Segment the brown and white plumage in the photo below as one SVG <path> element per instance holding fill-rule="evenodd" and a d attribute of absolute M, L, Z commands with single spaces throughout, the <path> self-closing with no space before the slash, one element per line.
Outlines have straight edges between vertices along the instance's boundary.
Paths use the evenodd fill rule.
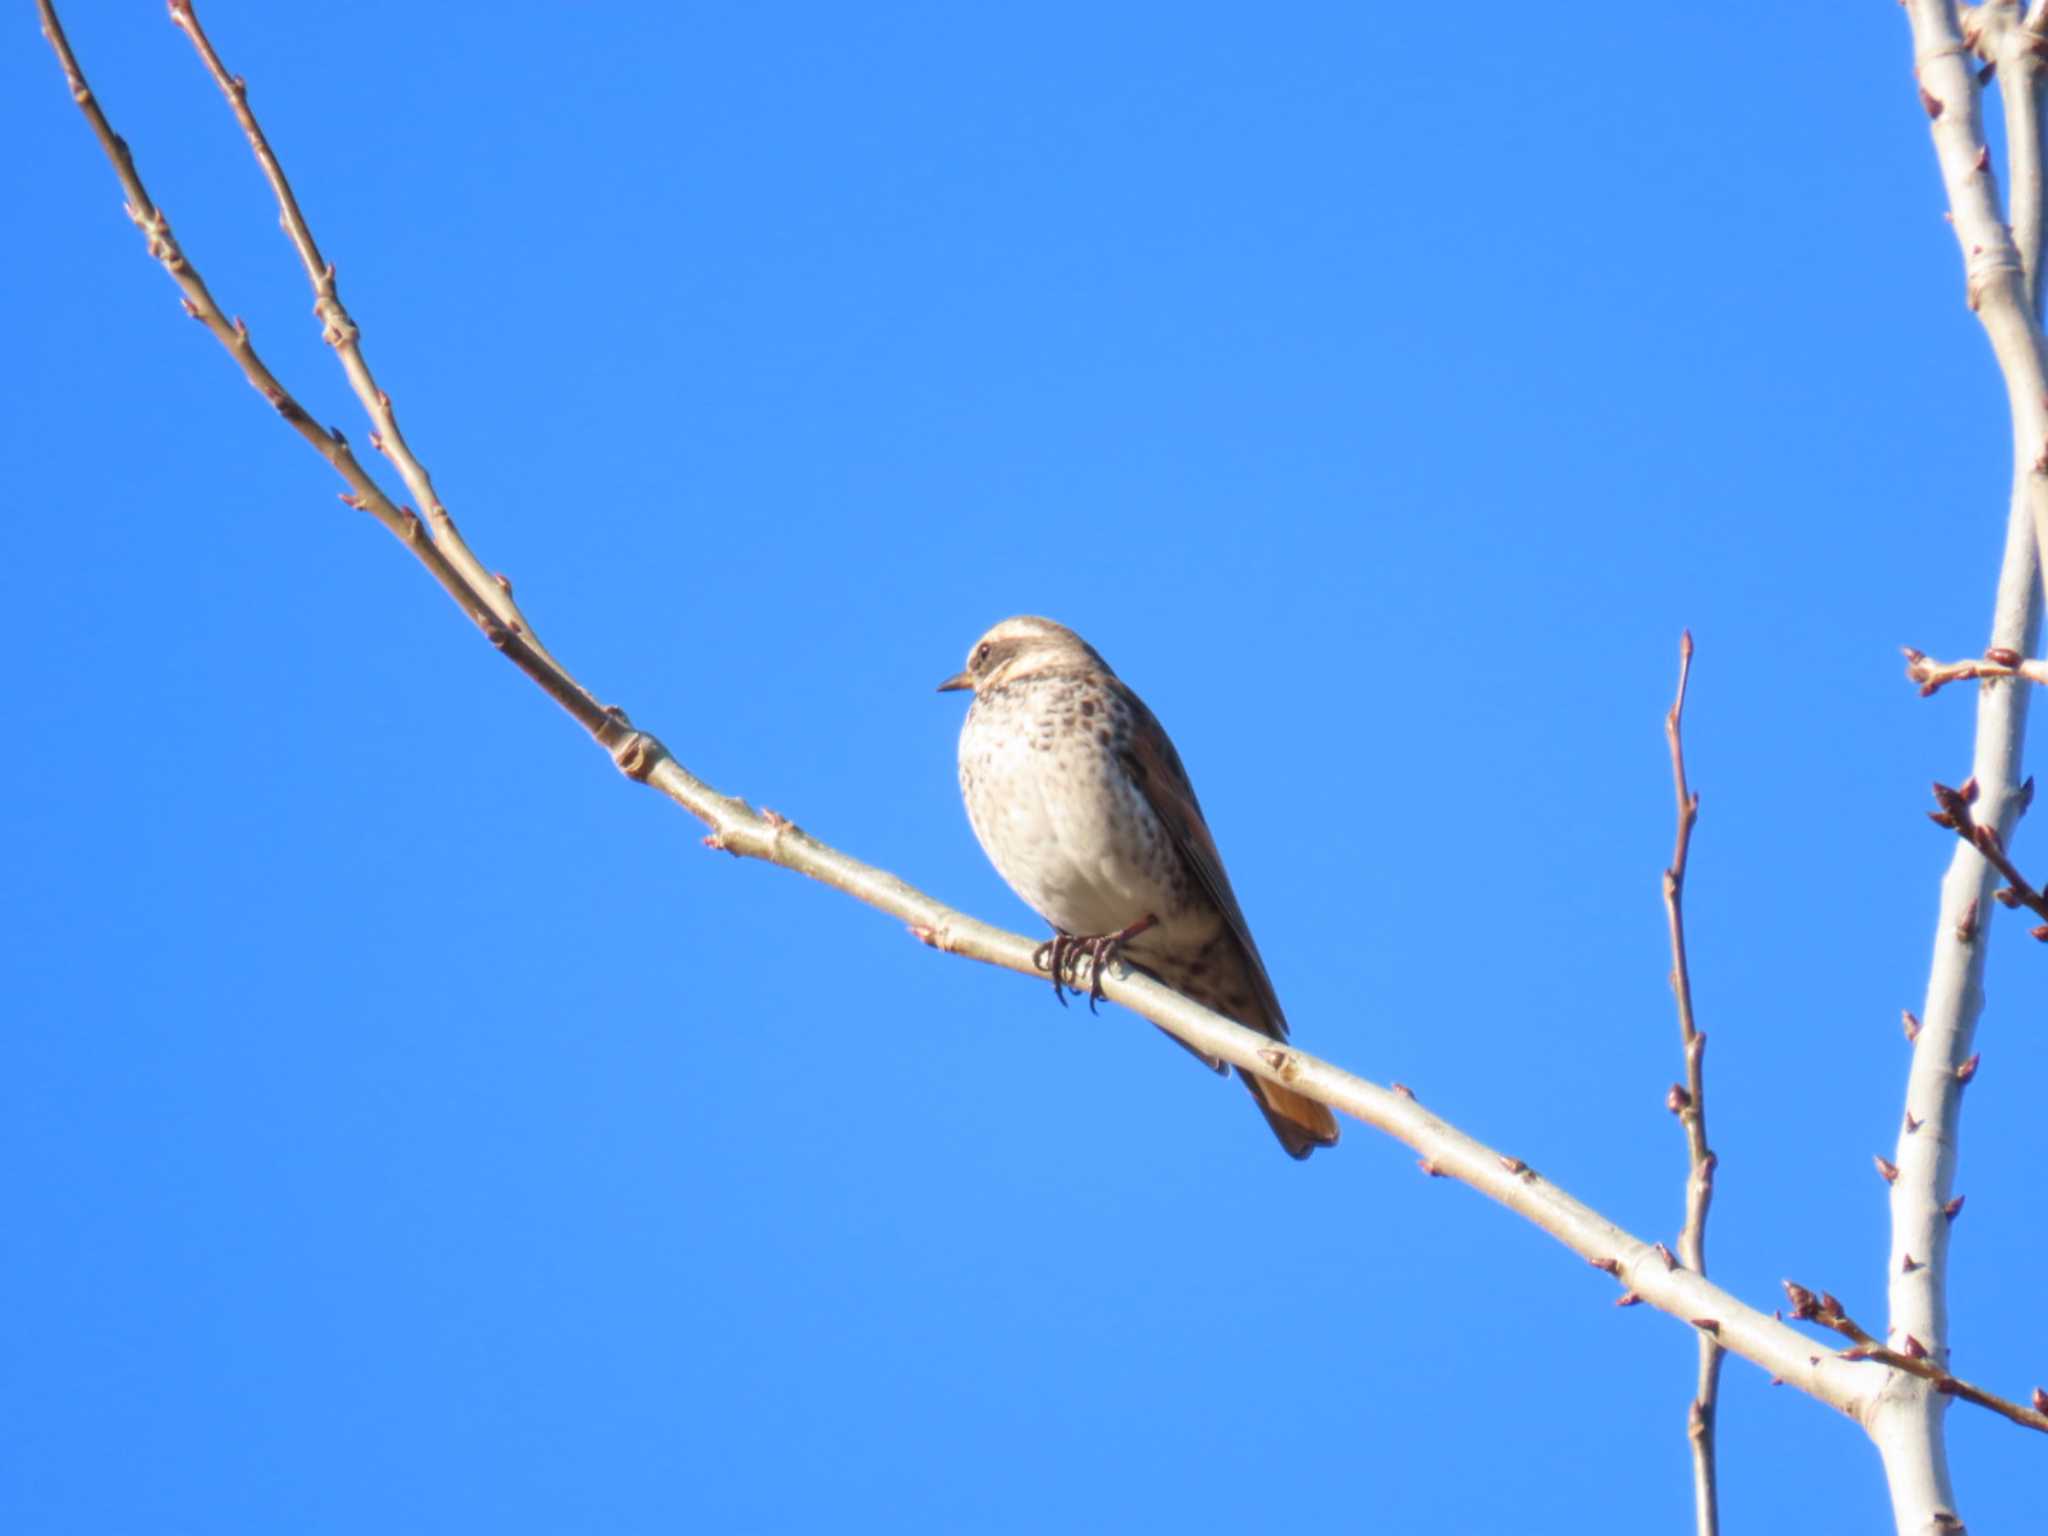
<path fill-rule="evenodd" d="M 1287 1039 L 1287 1023 L 1179 756 L 1151 711 L 1080 636 L 1044 618 L 1018 617 L 1000 623 L 977 641 L 962 672 L 940 686 L 976 693 L 960 738 L 960 780 L 971 822 L 984 850 L 1011 887 L 1063 936 L 1113 935 L 1153 917 L 1157 923 L 1123 943 L 1123 957 L 1191 998 L 1275 1039 Z M 1327 1106 L 1245 1073 L 1243 1077 L 1286 1151 L 1299 1159 L 1337 1140 L 1337 1123 Z"/>

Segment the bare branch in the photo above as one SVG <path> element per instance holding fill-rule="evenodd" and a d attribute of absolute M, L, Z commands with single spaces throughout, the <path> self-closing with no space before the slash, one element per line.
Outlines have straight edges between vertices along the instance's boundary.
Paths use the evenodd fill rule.
<path fill-rule="evenodd" d="M 1959 791 L 1937 782 L 1931 787 L 1940 810 L 1928 815 L 1937 824 L 1955 830 L 1965 843 L 1977 851 L 2009 884 L 1991 892 L 1992 898 L 2009 909 L 2023 905 L 2044 918 L 2048 918 L 2048 896 L 2025 880 L 2007 856 L 1996 828 L 1976 821 L 1969 805 L 1979 792 L 1974 778 Z M 2021 810 L 2032 798 L 2032 779 L 2020 786 Z M 2048 943 L 2048 923 L 2031 930 L 2033 938 Z"/>
<path fill-rule="evenodd" d="M 459 534 L 427 471 L 407 443 L 388 395 L 378 387 L 361 347 L 359 329 L 340 300 L 334 265 L 324 260 L 282 167 L 248 104 L 246 81 L 228 72 L 198 19 L 193 0 L 170 0 L 171 22 L 187 35 L 231 108 L 280 206 L 281 225 L 296 251 L 315 294 L 315 312 L 323 324 L 323 339 L 335 350 L 350 384 L 373 423 L 370 443 L 392 461 L 425 518 L 435 545 L 499 623 L 521 637 L 539 659 L 554 666 L 554 659 L 540 643 L 512 597 L 509 583 L 487 571 Z"/>
<path fill-rule="evenodd" d="M 43 30 L 57 56 L 73 96 L 114 167 L 126 195 L 128 215 L 144 234 L 149 252 L 180 287 L 186 312 L 205 326 L 284 421 L 334 468 L 350 489 L 341 498 L 350 506 L 369 512 L 413 554 L 496 646 L 609 749 L 623 738 L 624 718 L 598 702 L 534 643 L 517 615 L 509 624 L 498 616 L 494 592 L 510 602 L 502 581 L 486 576 L 479 587 L 457 566 L 412 510 L 395 505 L 357 460 L 340 430 L 320 427 L 262 361 L 243 322 L 228 319 L 173 236 L 168 218 L 149 196 L 126 143 L 111 128 L 82 74 L 50 0 L 37 0 Z"/>
<path fill-rule="evenodd" d="M 1705 1236 L 1717 1160 L 1707 1139 L 1703 1056 L 1706 1039 L 1696 1028 L 1683 918 L 1683 894 L 1691 836 L 1698 817 L 1699 797 L 1690 790 L 1684 766 L 1682 717 L 1694 648 L 1689 630 L 1681 636 L 1679 676 L 1674 701 L 1664 720 L 1675 789 L 1677 826 L 1673 855 L 1662 882 L 1672 957 L 1671 983 L 1675 997 L 1686 1077 L 1683 1087 L 1675 1085 L 1666 1099 L 1685 1131 L 1690 1165 L 1684 1222 L 1678 1241 L 1678 1260 L 1702 1275 L 1706 1274 Z M 1698 1371 L 1695 1392 L 1688 1411 L 1688 1434 L 1694 1465 L 1696 1528 L 1699 1536 L 1715 1536 L 1719 1529 L 1715 1424 L 1720 1371 L 1724 1352 L 1714 1330 L 1698 1330 Z"/>
<path fill-rule="evenodd" d="M 1933 660 L 1914 648 L 1902 647 L 1909 679 L 1919 685 L 1921 696 L 1931 696 L 1950 683 L 1968 680 L 1996 680 L 2019 679 L 2038 684 L 2048 684 L 2048 662 L 2025 659 L 2016 651 L 1995 646 L 1982 659 L 1948 662 Z"/>
<path fill-rule="evenodd" d="M 1791 1317 L 1820 1323 L 1852 1341 L 1852 1348 L 1841 1352 L 1842 1359 L 1881 1362 L 1929 1383 L 1937 1393 L 1970 1401 L 2001 1415 L 2022 1426 L 2048 1434 L 2048 1412 L 2040 1406 L 2041 1390 L 2035 1389 L 2036 1405 L 2028 1408 L 1957 1377 L 1934 1361 L 1926 1346 L 1912 1334 L 1903 1335 L 1902 1348 L 1894 1349 L 1877 1339 L 1848 1316 L 1837 1299 L 1828 1292 L 1815 1293 L 1788 1280 L 1783 1285 L 1792 1304 Z"/>
<path fill-rule="evenodd" d="M 2019 460 L 2028 466 L 2023 495 L 2038 543 L 2048 542 L 2048 354 L 2034 310 L 2026 262 L 2002 211 L 1982 126 L 1979 84 L 1970 55 L 2000 14 L 2009 14 L 2014 0 L 1997 0 L 1969 11 L 1970 33 L 1966 39 L 1953 0 L 1904 0 L 1915 48 L 1915 71 L 1921 108 L 1926 113 L 1965 268 L 1966 300 L 1987 333 L 2005 381 Z"/>
<path fill-rule="evenodd" d="M 2012 425 L 2014 469 L 2006 536 L 1987 654 L 2014 666 L 2034 652 L 2042 609 L 2042 545 L 2048 530 L 2048 405 L 2037 304 L 2041 245 L 2041 74 L 2032 35 L 2015 40 L 2013 0 L 1998 0 L 1970 12 L 1971 38 L 1966 46 L 1952 0 L 1907 0 L 1918 82 L 1964 263 L 1967 300 L 1985 329 L 2004 379 Z M 1944 877 L 1927 992 L 1918 1019 L 1890 1191 L 1892 1239 L 1887 1285 L 1890 1338 L 1910 1339 L 1944 1370 L 1948 1335 L 1946 1280 L 1960 1129 L 1962 1077 L 1983 1003 L 1982 983 L 1990 930 L 1979 918 L 1994 890 L 1993 870 L 1974 845 L 1959 847 Z M 1950 1395 L 1903 1367 L 1891 1376 L 1866 1425 L 1883 1458 L 1897 1525 L 1903 1531 L 1951 1529 L 1957 1522 L 1943 1426 Z M 2002 846 L 2022 811 L 2021 751 L 2031 690 L 1992 676 L 1979 685 L 1972 778 Z M 1998 72 L 2013 144 L 2014 218 L 2025 221 L 2021 238 L 2008 231 L 1999 207 L 1967 45 L 1983 47 Z"/>

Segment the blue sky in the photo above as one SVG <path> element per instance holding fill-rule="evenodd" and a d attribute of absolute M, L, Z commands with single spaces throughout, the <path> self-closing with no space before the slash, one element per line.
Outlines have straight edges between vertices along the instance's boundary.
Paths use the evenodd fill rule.
<path fill-rule="evenodd" d="M 707 778 L 983 917 L 1038 931 L 974 846 L 952 777 L 961 701 L 931 691 L 996 618 L 1042 611 L 1087 634 L 1173 730 L 1302 1045 L 1421 1098 L 1646 1237 L 1676 1230 L 1684 1149 L 1662 1099 L 1679 1066 L 1657 880 L 1672 834 L 1662 727 L 1682 627 L 1695 632 L 1693 944 L 1719 1173 L 1713 1274 L 1766 1308 L 1790 1275 L 1882 1320 L 1886 1200 L 1869 1158 L 1892 1144 L 1948 842 L 1923 820 L 1927 781 L 1967 773 L 1968 697 L 1915 698 L 1895 648 L 1961 655 L 1984 644 L 2006 497 L 2002 392 L 1970 315 L 1894 7 L 1465 11 L 1412 7 L 773 7 L 356 5 L 345 15 L 213 2 L 204 14 L 290 169 L 403 422 L 465 530 L 560 657 Z M 0 767 L 8 1024 L 0 1039 L 0 1162 L 10 1173 L 0 1297 L 0 1524 L 15 1532 L 1332 1529 L 1558 1532 L 1687 1520 L 1691 1339 L 1546 1239 L 1362 1128 L 1304 1167 L 1285 1160 L 1248 1104 L 1125 1013 L 1057 1009 L 1041 984 L 933 955 L 879 915 L 790 875 L 706 852 L 690 819 L 631 785 L 477 636 L 179 312 L 25 14 L 0 60 L 13 230 L 0 605 L 15 728 Z M 311 410 L 367 439 L 233 121 L 159 8 L 71 7 L 72 41 L 192 258 Z M 2039 1137 L 2048 956 L 2003 918 L 1966 1120 L 1953 1293 L 1957 1369 L 2017 1396 L 2048 1376 Z M 1728 1528 L 1866 1532 L 1888 1519 L 1876 1458 L 1854 1426 L 1731 1361 L 1721 1419 Z M 1960 1407 L 1950 1418 L 1964 1516 L 2014 1530 L 2037 1508 L 2043 1442 Z"/>

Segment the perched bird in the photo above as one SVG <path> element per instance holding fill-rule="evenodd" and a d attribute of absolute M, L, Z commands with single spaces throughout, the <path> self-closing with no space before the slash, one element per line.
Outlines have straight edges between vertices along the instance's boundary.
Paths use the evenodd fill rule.
<path fill-rule="evenodd" d="M 1056 930 L 1041 952 L 1058 992 L 1070 958 L 1084 950 L 1095 961 L 1093 1002 L 1104 966 L 1119 955 L 1181 993 L 1257 1031 L 1284 1041 L 1288 1027 L 1180 758 L 1163 729 L 1144 703 L 1077 634 L 1044 617 L 1005 619 L 975 642 L 963 671 L 939 685 L 940 691 L 971 689 L 975 694 L 959 739 L 959 779 L 974 834 L 1004 880 Z M 1241 1074 L 1283 1147 L 1297 1160 L 1339 1138 L 1329 1107 L 1249 1074 Z M 1214 1071 L 1227 1072 L 1225 1062 L 1202 1055 Z"/>

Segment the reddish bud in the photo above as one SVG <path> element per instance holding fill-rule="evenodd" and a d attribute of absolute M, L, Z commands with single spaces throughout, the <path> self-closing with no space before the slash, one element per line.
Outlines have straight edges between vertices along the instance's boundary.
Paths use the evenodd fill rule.
<path fill-rule="evenodd" d="M 1628 1307 L 1637 1305 L 1641 1303 L 1642 1297 L 1632 1290 L 1625 1292 L 1615 1300 L 1614 1305 L 1618 1307 Z"/>
<path fill-rule="evenodd" d="M 1412 1090 L 1402 1083 L 1397 1081 L 1391 1084 L 1391 1091 L 1397 1095 L 1407 1100 L 1414 1101 L 1416 1097 Z"/>
<path fill-rule="evenodd" d="M 1673 1084 L 1667 1092 L 1666 1106 L 1673 1114 L 1680 1114 L 1692 1105 L 1691 1094 L 1681 1085 Z"/>
<path fill-rule="evenodd" d="M 1957 1195 L 1944 1204 L 1943 1211 L 1945 1218 L 1952 1222 L 1959 1214 L 1965 1203 L 1965 1196 Z"/>
<path fill-rule="evenodd" d="M 1902 1020 L 1905 1036 L 1909 1042 L 1916 1039 L 1921 1029 L 1921 1023 L 1915 1014 L 1909 1010 L 1903 1010 L 1902 1015 Z"/>
<path fill-rule="evenodd" d="M 1965 1084 L 1971 1081 L 1976 1074 L 1982 1053 L 1974 1053 L 1955 1069 L 1955 1074 L 1958 1081 Z"/>
<path fill-rule="evenodd" d="M 2009 647 L 1993 647 L 1986 650 L 1985 658 L 1997 665 L 2012 668 L 2018 667 L 2022 659 L 2019 652 Z"/>
<path fill-rule="evenodd" d="M 1881 1156 L 1874 1156 L 1874 1162 L 1880 1175 L 1888 1184 L 1895 1182 L 1898 1175 L 1897 1166 Z"/>

